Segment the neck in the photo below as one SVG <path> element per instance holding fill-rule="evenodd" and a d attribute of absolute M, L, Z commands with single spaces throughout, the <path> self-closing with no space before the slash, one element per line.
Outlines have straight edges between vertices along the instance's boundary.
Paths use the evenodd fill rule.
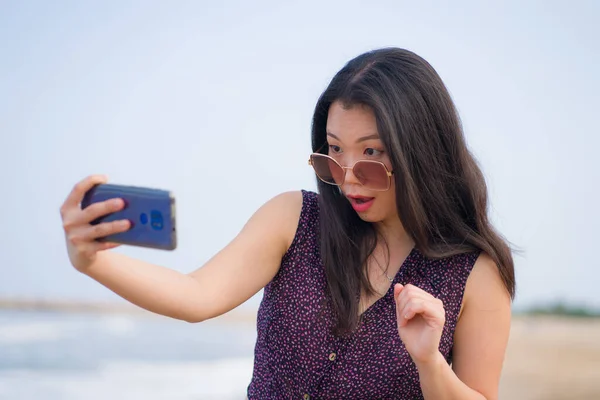
<path fill-rule="evenodd" d="M 397 217 L 391 220 L 386 220 L 376 223 L 376 229 L 378 233 L 391 248 L 398 248 L 402 249 L 411 248 L 415 245 L 414 241 L 406 231 L 399 218 Z"/>
<path fill-rule="evenodd" d="M 385 275 L 390 282 L 401 267 L 403 262 L 410 253 L 415 245 L 414 241 L 406 231 L 398 217 L 395 220 L 376 223 L 375 226 L 379 239 L 376 247 L 372 255 L 372 260 L 375 262 L 370 265 L 376 265 Z"/>

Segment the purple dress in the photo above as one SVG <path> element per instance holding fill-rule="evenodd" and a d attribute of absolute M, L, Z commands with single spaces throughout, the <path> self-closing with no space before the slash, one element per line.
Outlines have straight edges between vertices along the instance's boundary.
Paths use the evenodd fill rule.
<path fill-rule="evenodd" d="M 398 335 L 392 285 L 385 295 L 364 312 L 358 329 L 348 337 L 338 337 L 332 334 L 333 314 L 328 299 L 326 276 L 320 257 L 318 233 L 319 225 L 318 194 L 302 190 L 303 202 L 298 229 L 292 244 L 283 258 L 279 272 L 266 287 L 258 313 L 254 371 L 247 395 L 250 399 L 423 399 L 416 368 Z M 427 259 L 415 248 L 409 255 L 395 277 L 394 283 L 413 284 L 441 299 L 446 311 L 446 321 L 439 349 L 449 363 L 452 359 L 453 337 L 466 281 L 479 253 L 462 254 L 441 260 Z"/>

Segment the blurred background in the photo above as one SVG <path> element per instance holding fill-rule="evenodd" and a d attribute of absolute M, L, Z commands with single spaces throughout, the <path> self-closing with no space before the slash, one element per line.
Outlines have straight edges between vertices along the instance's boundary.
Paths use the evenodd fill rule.
<path fill-rule="evenodd" d="M 444 79 L 461 114 L 467 140 L 486 176 L 491 196 L 491 217 L 500 231 L 523 252 L 516 256 L 518 293 L 514 304 L 515 316 L 502 380 L 501 399 L 600 399 L 600 263 L 596 255 L 600 170 L 598 122 L 600 83 L 600 5 L 594 1 L 418 2 L 394 1 L 213 2 L 191 1 L 29 1 L 0 1 L 0 178 L 3 186 L 0 207 L 6 213 L 0 225 L 0 399 L 242 399 L 251 376 L 255 329 L 254 320 L 261 293 L 236 310 L 216 320 L 194 325 L 140 312 L 94 281 L 75 272 L 67 259 L 58 208 L 75 183 L 90 173 L 108 173 L 111 182 L 173 190 L 177 198 L 179 247 L 174 253 L 122 246 L 118 251 L 184 272 L 196 269 L 233 238 L 253 212 L 271 197 L 285 190 L 316 189 L 315 177 L 306 162 L 310 150 L 310 124 L 314 105 L 331 78 L 350 59 L 367 50 L 387 46 L 407 47 L 427 59 Z"/>

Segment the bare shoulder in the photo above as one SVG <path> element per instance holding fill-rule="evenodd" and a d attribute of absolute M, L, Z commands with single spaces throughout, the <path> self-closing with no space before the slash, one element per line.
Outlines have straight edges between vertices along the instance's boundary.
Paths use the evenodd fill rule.
<path fill-rule="evenodd" d="M 486 253 L 482 252 L 475 263 L 466 284 L 463 302 L 463 310 L 466 308 L 485 310 L 489 310 L 510 307 L 511 298 L 502 280 L 498 266 L 490 256 Z"/>
<path fill-rule="evenodd" d="M 303 201 L 302 192 L 286 192 L 275 196 L 267 201 L 251 216 L 237 236 L 226 246 L 201 267 L 188 274 L 200 282 L 212 282 L 207 286 L 203 286 L 204 290 L 203 296 L 209 306 L 202 318 L 209 319 L 229 311 L 246 301 L 271 281 L 280 268 L 282 258 L 292 242 L 295 235 L 301 213 Z"/>
<path fill-rule="evenodd" d="M 498 387 L 510 331 L 511 311 L 511 298 L 501 278 L 499 268 L 489 255 L 482 253 L 476 261 L 467 282 L 463 298 L 463 305 L 454 334 L 453 361 L 453 368 L 459 378 L 470 387 L 482 394 L 488 399 L 498 399 Z"/>
<path fill-rule="evenodd" d="M 269 229 L 275 228 L 283 237 L 287 249 L 291 244 L 296 233 L 297 228 L 302 209 L 303 201 L 303 196 L 301 191 L 285 191 L 273 197 L 260 207 L 248 222 L 248 225 L 253 225 L 253 223 L 258 223 Z"/>
<path fill-rule="evenodd" d="M 266 202 L 263 207 L 267 207 L 271 210 L 280 213 L 282 213 L 286 216 L 299 216 L 302 208 L 303 200 L 303 196 L 301 191 L 287 191 L 276 195 Z"/>

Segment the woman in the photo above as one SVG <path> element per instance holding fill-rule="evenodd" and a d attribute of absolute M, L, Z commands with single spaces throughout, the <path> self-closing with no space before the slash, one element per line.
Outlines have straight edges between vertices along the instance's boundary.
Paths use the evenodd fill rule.
<path fill-rule="evenodd" d="M 311 399 L 496 399 L 510 324 L 510 307 L 515 288 L 511 251 L 487 220 L 487 190 L 480 170 L 467 148 L 456 111 L 442 80 L 426 61 L 409 51 L 391 48 L 368 52 L 350 61 L 334 78 L 317 103 L 313 119 L 311 164 L 319 179 L 318 194 L 305 191 L 283 193 L 270 200 L 255 213 L 235 239 L 197 271 L 185 274 L 105 251 L 116 246 L 93 239 L 129 229 L 127 220 L 92 227 L 89 221 L 124 207 L 121 199 L 115 199 L 81 210 L 79 204 L 86 190 L 107 180 L 95 175 L 78 183 L 61 208 L 70 259 L 74 267 L 138 306 L 159 314 L 191 322 L 205 321 L 233 309 L 264 288 L 264 296 L 259 310 L 254 372 L 247 394 L 250 399 L 290 398 Z"/>

